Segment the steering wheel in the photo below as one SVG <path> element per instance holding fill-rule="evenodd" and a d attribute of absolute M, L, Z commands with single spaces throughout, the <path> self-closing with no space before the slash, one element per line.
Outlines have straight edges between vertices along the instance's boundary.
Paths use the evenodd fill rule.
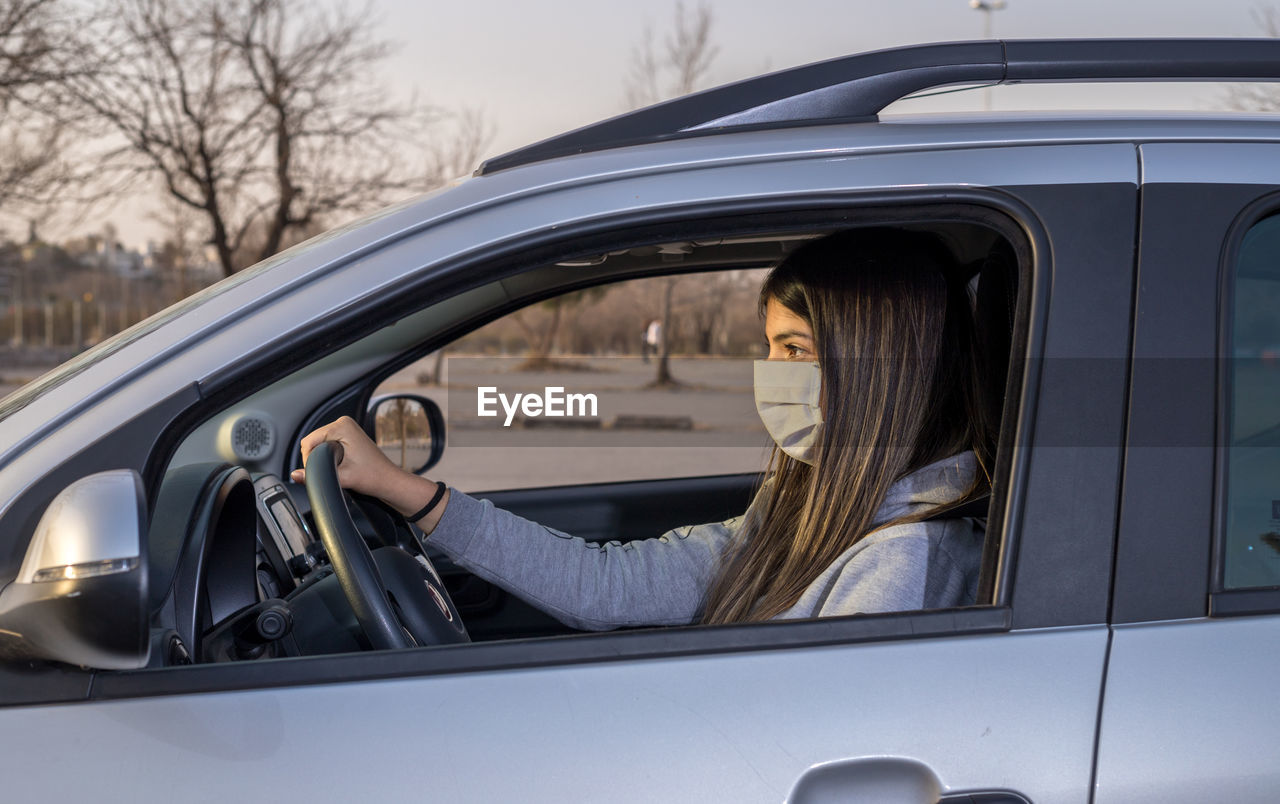
<path fill-rule="evenodd" d="M 400 648 L 422 645 L 469 641 L 465 628 L 437 573 L 426 558 L 416 559 L 398 547 L 384 547 L 371 551 L 355 525 L 338 479 L 337 466 L 342 460 L 343 451 L 341 443 L 326 441 L 315 447 L 308 456 L 306 467 L 306 489 L 319 534 L 339 584 L 372 648 L 377 649 Z"/>

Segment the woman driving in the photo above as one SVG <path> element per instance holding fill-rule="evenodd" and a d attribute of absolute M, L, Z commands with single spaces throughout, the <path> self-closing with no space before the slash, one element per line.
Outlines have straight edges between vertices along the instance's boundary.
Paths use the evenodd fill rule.
<path fill-rule="evenodd" d="M 989 454 L 979 425 L 972 318 L 965 285 L 948 279 L 955 266 L 950 254 L 932 235 L 882 228 L 847 231 L 815 240 L 795 250 L 767 276 L 759 295 L 769 359 L 755 362 L 756 407 L 776 446 L 760 487 L 745 514 L 725 522 L 680 527 L 652 539 L 594 544 L 528 520 L 394 465 L 350 417 L 310 432 L 301 442 L 303 460 L 322 441 L 341 441 L 345 452 L 337 473 L 343 487 L 381 498 L 412 521 L 461 567 L 507 590 L 576 629 L 601 630 L 625 626 L 740 622 L 952 607 L 975 603 L 984 532 L 967 519 L 927 519 L 941 508 L 986 492 L 990 480 L 977 456 Z"/>

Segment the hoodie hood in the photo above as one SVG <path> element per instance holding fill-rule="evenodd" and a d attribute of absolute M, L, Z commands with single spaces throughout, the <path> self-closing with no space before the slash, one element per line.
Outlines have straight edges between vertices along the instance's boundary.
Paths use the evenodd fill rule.
<path fill-rule="evenodd" d="M 968 489 L 978 468 L 974 451 L 966 451 L 956 455 L 934 462 L 900 479 L 891 485 L 884 500 L 873 519 L 873 524 L 878 525 L 901 516 L 912 513 L 922 507 L 933 507 L 955 501 Z"/>

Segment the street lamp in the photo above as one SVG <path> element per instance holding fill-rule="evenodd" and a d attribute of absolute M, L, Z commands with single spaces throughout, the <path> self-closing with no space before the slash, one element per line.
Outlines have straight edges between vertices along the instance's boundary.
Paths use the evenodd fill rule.
<path fill-rule="evenodd" d="M 1006 8 L 1006 0 L 970 0 L 969 4 L 972 9 L 984 12 L 984 32 L 983 39 L 992 39 L 992 16 L 993 12 Z"/>
<path fill-rule="evenodd" d="M 993 38 L 992 25 L 992 13 L 1006 8 L 1006 0 L 970 0 L 969 4 L 972 9 L 984 12 L 984 27 L 983 40 L 989 40 Z M 988 86 L 984 91 L 984 104 L 985 110 L 990 111 L 992 107 L 991 100 L 991 90 Z"/>

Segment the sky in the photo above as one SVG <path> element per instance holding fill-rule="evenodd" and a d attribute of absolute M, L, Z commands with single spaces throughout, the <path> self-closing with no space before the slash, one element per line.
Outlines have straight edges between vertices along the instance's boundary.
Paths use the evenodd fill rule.
<path fill-rule="evenodd" d="M 433 0 L 373 0 L 368 7 L 382 37 L 398 45 L 382 78 L 395 93 L 419 98 L 447 109 L 469 107 L 481 109 L 495 130 L 489 156 L 625 111 L 625 79 L 633 52 L 648 26 L 659 39 L 672 24 L 675 0 L 478 0 L 446 3 Z M 865 51 L 914 43 L 982 39 L 986 13 L 970 8 L 968 0 L 706 0 L 713 16 L 712 37 L 719 50 L 705 82 L 710 86 L 792 66 Z M 1255 36 L 1261 33 L 1250 12 L 1262 5 L 1256 0 L 1111 0 L 1008 0 L 1005 8 L 989 15 L 994 38 L 1190 36 Z M 1213 107 L 1223 90 L 1209 85 L 1147 85 L 996 88 L 991 95 L 992 108 L 1135 108 L 1180 109 Z M 142 203 L 124 202 L 103 216 L 114 221 L 125 243 L 137 246 L 156 235 Z M 967 92 L 896 104 L 889 111 L 916 112 L 982 109 L 982 92 Z"/>
<path fill-rule="evenodd" d="M 674 17 L 675 2 L 620 0 L 503 0 L 449 4 L 386 0 L 373 6 L 389 38 L 407 42 L 391 63 L 395 81 L 413 79 L 424 96 L 444 106 L 470 105 L 482 107 L 498 127 L 493 150 L 500 152 L 624 111 L 623 88 L 631 54 L 647 25 L 660 35 Z M 785 0 L 709 0 L 718 54 L 709 76 L 709 85 L 858 52 L 914 43 L 982 39 L 986 13 L 971 9 L 967 0 Z M 1008 0 L 1005 9 L 991 13 L 992 34 L 999 38 L 1137 36 L 1252 36 L 1260 33 L 1249 12 L 1259 4 L 1254 0 L 1220 0 L 1210 3 L 1175 0 Z M 1107 104 L 1189 108 L 1188 89 L 1129 85 L 1124 93 L 1105 99 Z M 1087 105 L 1087 98 L 1110 94 L 1095 87 L 1072 87 L 1063 103 Z M 964 97 L 936 101 L 937 108 L 981 104 L 980 93 L 962 93 Z M 993 107 L 1034 105 L 1026 97 L 1004 99 L 1005 89 L 993 95 Z M 1043 85 L 1029 94 L 1047 94 Z"/>

